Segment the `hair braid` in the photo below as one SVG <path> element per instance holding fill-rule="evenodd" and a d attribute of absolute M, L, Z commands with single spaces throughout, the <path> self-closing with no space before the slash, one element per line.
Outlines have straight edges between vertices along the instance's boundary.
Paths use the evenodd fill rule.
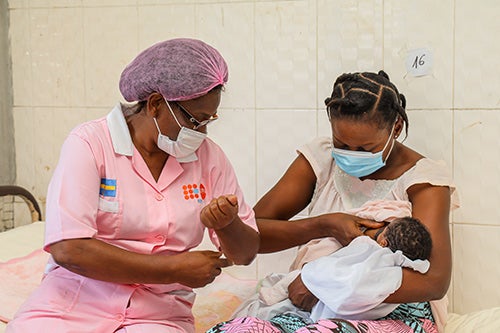
<path fill-rule="evenodd" d="M 345 73 L 338 77 L 334 84 L 331 96 L 325 99 L 328 114 L 331 119 L 351 118 L 351 119 L 364 121 L 373 120 L 377 121 L 380 127 L 385 128 L 391 128 L 399 115 L 403 119 L 407 136 L 409 123 L 406 111 L 406 100 L 404 96 L 398 92 L 397 88 L 390 80 L 388 75 L 383 70 L 376 73 L 367 72 L 361 73 Z"/>

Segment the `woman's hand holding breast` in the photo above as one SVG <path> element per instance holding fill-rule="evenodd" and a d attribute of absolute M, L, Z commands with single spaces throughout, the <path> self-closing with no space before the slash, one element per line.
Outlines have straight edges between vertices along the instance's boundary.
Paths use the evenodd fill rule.
<path fill-rule="evenodd" d="M 234 195 L 227 195 L 212 199 L 210 203 L 202 209 L 200 216 L 202 223 L 207 227 L 215 230 L 219 230 L 231 224 L 235 219 L 238 215 L 238 198 Z"/>
<path fill-rule="evenodd" d="M 320 216 L 320 225 L 325 229 L 325 233 L 335 238 L 344 246 L 349 244 L 356 237 L 363 235 L 363 230 L 368 229 L 376 229 L 382 227 L 384 223 L 357 217 L 353 215 L 342 213 L 331 213 Z"/>

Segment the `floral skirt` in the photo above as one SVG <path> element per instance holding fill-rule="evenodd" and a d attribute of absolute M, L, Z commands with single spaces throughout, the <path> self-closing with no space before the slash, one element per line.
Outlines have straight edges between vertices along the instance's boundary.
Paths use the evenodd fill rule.
<path fill-rule="evenodd" d="M 386 317 L 376 320 L 357 320 L 327 319 L 319 320 L 317 323 L 309 324 L 302 318 L 288 313 L 275 316 L 269 321 L 263 320 L 253 317 L 236 318 L 225 322 L 219 323 L 210 329 L 205 333 L 306 333 L 310 332 L 325 333 L 431 333 L 437 333 L 437 329 L 435 325 L 430 306 L 428 302 L 422 303 L 410 303 L 402 304 Z"/>

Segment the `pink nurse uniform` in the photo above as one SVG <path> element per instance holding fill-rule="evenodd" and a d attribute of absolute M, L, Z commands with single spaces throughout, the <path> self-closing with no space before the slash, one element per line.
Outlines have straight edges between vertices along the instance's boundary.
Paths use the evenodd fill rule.
<path fill-rule="evenodd" d="M 239 215 L 242 221 L 257 230 L 253 211 L 245 201 L 232 167 L 222 150 L 208 138 L 196 152 L 197 160 L 182 164 L 174 158 L 168 158 L 159 179 L 155 181 L 140 154 L 134 147 L 121 107 L 117 105 L 106 117 L 85 123 L 74 129 L 64 143 L 59 162 L 49 186 L 47 201 L 45 250 L 49 250 L 51 244 L 64 239 L 93 238 L 133 252 L 148 254 L 172 255 L 188 251 L 201 243 L 205 228 L 199 218 L 201 209 L 213 198 L 227 194 L 236 194 L 239 201 Z M 154 285 L 109 283 L 88 278 L 68 271 L 49 259 L 45 276 L 40 286 L 22 306 L 7 328 L 7 332 L 107 332 L 195 332 L 191 309 L 195 296 L 191 288 L 178 284 Z M 214 231 L 209 231 L 212 242 L 218 247 L 218 241 Z"/>

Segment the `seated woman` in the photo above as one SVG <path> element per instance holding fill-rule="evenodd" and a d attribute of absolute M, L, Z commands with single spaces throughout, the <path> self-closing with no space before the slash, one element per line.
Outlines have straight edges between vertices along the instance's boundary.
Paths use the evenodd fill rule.
<path fill-rule="evenodd" d="M 311 240 L 326 237 L 333 237 L 344 246 L 362 234 L 365 227 L 369 236 L 375 233 L 383 224 L 341 212 L 358 207 L 371 200 L 394 200 L 410 202 L 412 209 L 412 217 L 421 221 L 429 230 L 433 245 L 430 257 L 430 270 L 425 274 L 404 268 L 401 286 L 383 301 L 401 304 L 387 316 L 376 320 L 354 320 L 328 319 L 309 325 L 300 317 L 290 313 L 278 315 L 268 321 L 253 317 L 239 318 L 215 326 L 209 332 L 249 331 L 270 332 L 311 332 L 324 331 L 327 327 L 329 332 L 434 332 L 444 324 L 446 311 L 446 300 L 434 302 L 444 297 L 448 289 L 451 276 L 451 245 L 449 229 L 450 206 L 456 206 L 455 187 L 444 164 L 425 157 L 396 140 L 405 127 L 408 132 L 408 119 L 405 108 L 406 101 L 384 71 L 377 73 L 353 73 L 341 75 L 335 82 L 331 96 L 325 100 L 333 138 L 319 138 L 301 148 L 298 156 L 280 180 L 254 207 L 261 237 L 260 252 L 265 254 L 305 244 Z M 318 300 L 305 286 L 300 275 L 288 286 L 289 298 L 294 305 L 303 310 L 310 311 Z M 309 219 L 287 221 L 305 208 L 309 209 Z"/>
<path fill-rule="evenodd" d="M 47 196 L 46 225 L 44 250 L 51 253 L 42 282 L 20 308 L 6 329 L 6 333 L 45 332 L 57 333 L 80 332 L 114 332 L 195 333 L 195 328 L 192 310 L 195 294 L 192 289 L 208 285 L 230 264 L 249 264 L 257 253 L 259 238 L 253 212 L 245 201 L 231 164 L 219 146 L 207 137 L 207 125 L 216 119 L 223 86 L 228 80 L 227 63 L 216 49 L 200 40 L 185 38 L 175 38 L 154 44 L 137 55 L 121 74 L 119 87 L 124 99 L 132 104 L 118 103 L 107 116 L 77 126 L 68 136 L 63 145 L 59 162 L 50 183 Z M 200 243 L 207 228 L 212 241 L 219 251 L 193 251 Z"/>

